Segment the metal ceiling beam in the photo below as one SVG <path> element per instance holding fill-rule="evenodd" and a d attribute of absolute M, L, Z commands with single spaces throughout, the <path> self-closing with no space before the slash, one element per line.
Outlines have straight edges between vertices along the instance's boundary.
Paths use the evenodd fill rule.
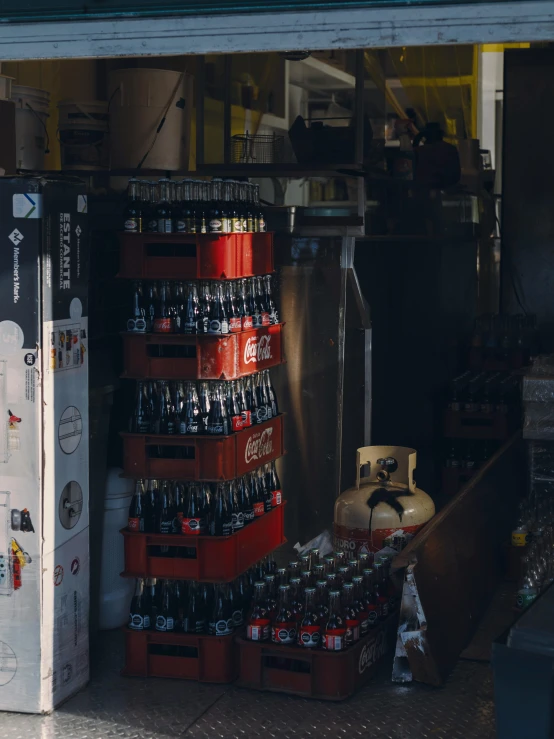
<path fill-rule="evenodd" d="M 526 2 L 487 2 L 450 5 L 369 7 L 364 9 L 329 10 L 324 12 L 289 12 L 230 15 L 145 18 L 127 17 L 98 20 L 0 24 L 0 60 L 134 56 L 278 51 L 308 49 L 338 49 L 460 43 L 491 43 L 554 40 L 554 0 L 526 0 Z"/>

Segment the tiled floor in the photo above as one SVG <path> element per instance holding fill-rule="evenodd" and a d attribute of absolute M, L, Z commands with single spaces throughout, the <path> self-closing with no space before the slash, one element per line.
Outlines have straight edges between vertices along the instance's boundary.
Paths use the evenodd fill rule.
<path fill-rule="evenodd" d="M 302 739 L 321 737 L 349 737 L 362 736 L 374 739 L 474 739 L 491 739 L 495 736 L 491 669 L 487 663 L 460 661 L 444 689 L 436 689 L 421 685 L 395 685 L 390 682 L 390 663 L 384 666 L 379 675 L 363 690 L 350 700 L 342 703 L 314 701 L 271 693 L 260 693 L 229 686 L 217 686 L 169 680 L 125 678 L 118 674 L 123 662 L 123 636 L 117 632 L 103 633 L 91 651 L 93 658 L 91 682 L 89 686 L 49 716 L 32 716 L 20 714 L 0 714 L 0 739 L 86 739 L 119 737 L 123 739 L 217 737 L 270 737 Z"/>

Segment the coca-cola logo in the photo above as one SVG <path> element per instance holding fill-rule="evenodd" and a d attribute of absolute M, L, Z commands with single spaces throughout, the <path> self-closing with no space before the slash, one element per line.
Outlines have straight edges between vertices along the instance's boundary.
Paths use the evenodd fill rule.
<path fill-rule="evenodd" d="M 245 460 L 246 464 L 250 464 L 253 461 L 261 459 L 272 454 L 273 450 L 272 434 L 274 429 L 269 428 L 261 432 L 254 433 L 247 441 L 245 452 Z"/>
<path fill-rule="evenodd" d="M 376 662 L 379 658 L 385 654 L 386 650 L 386 636 L 384 631 L 382 631 L 378 634 L 377 634 L 375 639 L 364 646 L 360 654 L 359 663 L 359 674 L 363 674 L 365 670 Z"/>
<path fill-rule="evenodd" d="M 271 344 L 271 336 L 267 335 L 259 337 L 249 337 L 245 345 L 244 352 L 244 364 L 255 363 L 272 359 Z"/>

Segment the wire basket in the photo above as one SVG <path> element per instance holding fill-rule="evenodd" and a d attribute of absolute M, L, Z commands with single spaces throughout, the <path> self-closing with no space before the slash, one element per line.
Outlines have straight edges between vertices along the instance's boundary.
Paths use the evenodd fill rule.
<path fill-rule="evenodd" d="M 231 149 L 232 163 L 255 164 L 282 163 L 284 155 L 284 137 L 275 135 L 251 135 L 247 132 L 246 134 L 238 134 L 233 136 L 231 142 Z"/>

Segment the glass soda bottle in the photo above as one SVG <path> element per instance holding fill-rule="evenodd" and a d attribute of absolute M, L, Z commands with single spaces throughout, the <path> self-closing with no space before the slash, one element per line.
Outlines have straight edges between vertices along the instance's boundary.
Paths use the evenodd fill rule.
<path fill-rule="evenodd" d="M 215 593 L 214 606 L 208 626 L 208 633 L 217 636 L 226 636 L 232 634 L 235 628 L 234 624 L 232 606 L 229 596 L 228 588 L 228 584 L 221 584 L 216 586 Z"/>
<path fill-rule="evenodd" d="M 374 581 L 374 572 L 372 568 L 366 568 L 363 572 L 363 601 L 365 609 L 367 612 L 368 628 L 373 628 L 379 623 L 380 606 L 377 597 Z"/>
<path fill-rule="evenodd" d="M 229 536 L 232 532 L 232 514 L 225 488 L 224 483 L 219 482 L 217 484 L 210 524 L 210 534 L 213 536 Z"/>
<path fill-rule="evenodd" d="M 254 641 L 267 641 L 270 637 L 270 626 L 271 622 L 267 611 L 266 592 L 266 585 L 264 581 L 256 581 L 254 584 L 254 600 L 252 609 L 247 618 L 246 639 Z"/>
<path fill-rule="evenodd" d="M 346 634 L 347 628 L 341 613 L 341 596 L 340 591 L 336 590 L 329 591 L 329 616 L 324 625 L 322 644 L 323 648 L 329 651 L 343 651 L 346 647 Z"/>
<path fill-rule="evenodd" d="M 136 532 L 145 532 L 144 502 L 144 491 L 143 480 L 137 480 L 135 484 L 135 493 L 130 505 L 128 517 L 128 530 Z"/>
<path fill-rule="evenodd" d="M 176 612 L 176 605 L 174 601 L 174 595 L 172 585 L 170 581 L 164 579 L 162 587 L 161 601 L 158 613 L 156 618 L 155 629 L 162 632 L 171 632 L 175 630 Z"/>
<path fill-rule="evenodd" d="M 362 589 L 363 583 L 363 577 L 359 575 L 355 575 L 352 579 L 353 591 L 353 600 L 354 606 L 360 620 L 360 636 L 365 636 L 369 630 L 369 613 L 364 602 Z"/>
<path fill-rule="evenodd" d="M 157 222 L 157 229 L 158 233 L 172 233 L 173 229 L 173 210 L 170 201 L 170 180 L 166 178 L 159 179 L 159 200 L 155 207 L 155 214 Z"/>
<path fill-rule="evenodd" d="M 128 183 L 128 196 L 124 216 L 124 231 L 127 233 L 142 233 L 142 204 L 140 194 L 140 183 L 136 178 L 131 178 Z"/>
<path fill-rule="evenodd" d="M 346 628 L 345 643 L 349 646 L 357 642 L 360 638 L 360 619 L 353 600 L 353 584 L 350 582 L 345 582 L 343 586 L 343 617 L 345 622 Z"/>
<path fill-rule="evenodd" d="M 203 535 L 205 532 L 206 519 L 205 518 L 206 512 L 203 505 L 202 498 L 202 493 L 199 485 L 193 482 L 189 487 L 187 502 L 184 515 L 181 524 L 181 533 L 187 535 Z"/>
<path fill-rule="evenodd" d="M 150 616 L 150 612 L 148 606 L 148 599 L 144 591 L 144 580 L 140 578 L 136 580 L 135 592 L 130 605 L 129 622 L 128 627 L 133 630 L 144 630 L 149 629 L 151 625 Z"/>
<path fill-rule="evenodd" d="M 299 625 L 297 641 L 298 645 L 305 648 L 318 648 L 321 643 L 321 623 L 317 616 L 315 606 L 315 599 L 316 591 L 314 587 L 307 587 L 304 592 L 305 603 L 304 604 L 304 613 Z"/>
<path fill-rule="evenodd" d="M 198 584 L 194 581 L 189 581 L 188 594 L 185 609 L 184 607 L 183 628 L 183 632 L 191 634 L 196 634 L 203 633 L 206 628 L 206 615 L 203 606 L 204 606 L 200 590 Z"/>
<path fill-rule="evenodd" d="M 272 643 L 280 644 L 294 644 L 296 639 L 296 621 L 290 608 L 290 588 L 288 584 L 279 585 L 279 599 L 277 613 L 272 623 L 271 636 Z"/>

